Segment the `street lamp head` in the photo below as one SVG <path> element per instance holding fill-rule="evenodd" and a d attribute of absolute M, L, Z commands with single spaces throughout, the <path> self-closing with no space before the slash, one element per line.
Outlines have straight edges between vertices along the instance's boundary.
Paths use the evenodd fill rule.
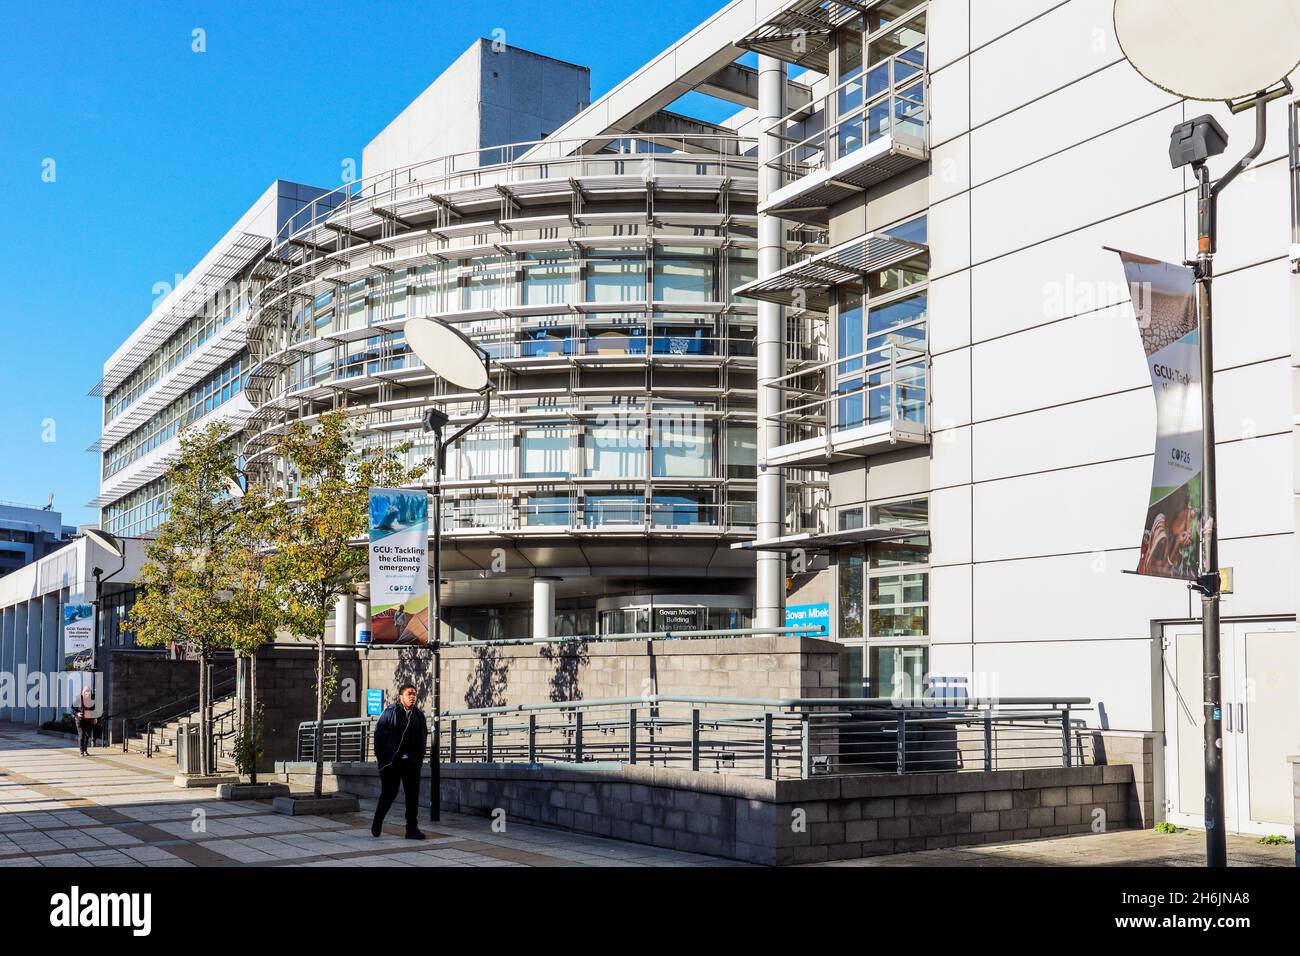
<path fill-rule="evenodd" d="M 1169 149 L 1171 163 L 1174 169 L 1189 165 L 1195 166 L 1204 163 L 1208 158 L 1222 154 L 1227 149 L 1228 137 L 1220 124 L 1208 113 L 1175 126 L 1172 132 Z"/>
<path fill-rule="evenodd" d="M 1229 102 L 1256 95 L 1279 83 L 1300 65 L 1300 0 L 1237 0 L 1229 6 L 1220 0 L 1115 0 L 1114 27 L 1121 49 L 1132 66 L 1152 84 L 1187 99 Z"/>
<path fill-rule="evenodd" d="M 425 411 L 422 417 L 422 425 L 424 431 L 440 434 L 449 420 L 449 416 L 442 410 L 434 407 L 431 407 Z"/>
<path fill-rule="evenodd" d="M 115 557 L 124 558 L 124 550 L 120 541 L 111 533 L 95 528 L 89 528 L 84 531 L 84 536 L 92 542 L 107 551 Z"/>
<path fill-rule="evenodd" d="M 227 475 L 223 480 L 223 484 L 226 491 L 230 498 L 235 499 L 242 499 L 247 493 L 243 483 L 234 477 Z"/>
<path fill-rule="evenodd" d="M 490 386 L 487 364 L 487 355 L 459 330 L 437 319 L 417 318 L 406 321 L 404 328 L 407 343 L 412 352 L 430 371 L 458 387 L 484 393 Z"/>

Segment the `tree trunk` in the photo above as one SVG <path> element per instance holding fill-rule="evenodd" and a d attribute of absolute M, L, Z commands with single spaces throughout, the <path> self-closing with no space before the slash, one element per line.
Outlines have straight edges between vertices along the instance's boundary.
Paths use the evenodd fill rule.
<path fill-rule="evenodd" d="M 314 753 L 316 762 L 314 777 L 314 796 L 321 797 L 323 790 L 323 733 L 325 686 L 324 688 L 325 670 L 325 634 L 318 635 L 317 648 L 316 720 Z"/>
<path fill-rule="evenodd" d="M 256 684 L 257 654 L 256 649 L 249 657 L 249 668 L 247 688 L 250 705 L 248 724 L 248 739 L 251 743 L 253 752 L 250 774 L 250 783 L 257 784 L 257 769 L 258 755 L 257 750 L 258 730 Z"/>
<path fill-rule="evenodd" d="M 204 651 L 200 653 L 198 662 L 199 676 L 198 705 L 197 712 L 200 734 L 199 733 L 200 750 L 198 770 L 200 774 L 207 774 L 206 739 L 207 734 L 205 706 L 207 687 L 207 655 Z M 191 773 L 196 768 L 191 767 Z"/>

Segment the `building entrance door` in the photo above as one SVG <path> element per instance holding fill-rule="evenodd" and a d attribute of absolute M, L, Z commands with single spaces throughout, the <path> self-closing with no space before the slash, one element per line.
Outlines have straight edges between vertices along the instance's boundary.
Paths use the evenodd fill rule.
<path fill-rule="evenodd" d="M 1225 784 L 1225 820 L 1228 831 L 1254 834 L 1287 833 L 1293 825 L 1292 778 L 1288 755 L 1296 752 L 1300 734 L 1295 622 L 1230 622 L 1222 624 L 1221 651 L 1223 698 L 1222 716 Z M 1203 827 L 1204 788 L 1201 630 L 1199 624 L 1177 624 L 1164 627 L 1164 689 L 1167 820 L 1178 825 Z"/>

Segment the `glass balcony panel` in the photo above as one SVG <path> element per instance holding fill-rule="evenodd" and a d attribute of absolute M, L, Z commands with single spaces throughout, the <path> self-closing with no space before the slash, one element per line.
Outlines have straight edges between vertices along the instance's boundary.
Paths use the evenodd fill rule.
<path fill-rule="evenodd" d="M 644 523 L 644 498 L 639 496 L 625 495 L 601 495 L 588 493 L 584 498 L 583 507 L 585 526 L 589 528 L 609 526 L 630 525 L 639 525 Z"/>

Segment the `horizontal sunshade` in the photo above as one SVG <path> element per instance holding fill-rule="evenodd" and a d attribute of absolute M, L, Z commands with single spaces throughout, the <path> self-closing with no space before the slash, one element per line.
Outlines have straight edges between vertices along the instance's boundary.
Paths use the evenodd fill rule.
<path fill-rule="evenodd" d="M 872 4 L 869 0 L 861 0 L 855 3 L 842 3 L 831 0 L 793 0 L 735 43 L 742 48 L 773 56 L 785 62 L 797 64 L 824 74 L 829 72 L 829 53 L 833 44 L 832 35 L 836 27 L 850 20 Z"/>
<path fill-rule="evenodd" d="M 836 286 L 860 279 L 871 273 L 883 270 L 928 252 L 927 246 L 881 233 L 854 239 L 788 267 L 772 275 L 755 280 L 734 290 L 735 295 L 821 312 L 828 312 Z"/>
<path fill-rule="evenodd" d="M 799 549 L 807 551 L 821 551 L 868 542 L 906 539 L 929 533 L 928 526 L 905 528 L 891 525 L 887 526 L 874 525 L 842 531 L 817 533 L 805 532 L 764 540 L 748 540 L 731 545 L 733 550 L 758 550 L 787 552 Z"/>

